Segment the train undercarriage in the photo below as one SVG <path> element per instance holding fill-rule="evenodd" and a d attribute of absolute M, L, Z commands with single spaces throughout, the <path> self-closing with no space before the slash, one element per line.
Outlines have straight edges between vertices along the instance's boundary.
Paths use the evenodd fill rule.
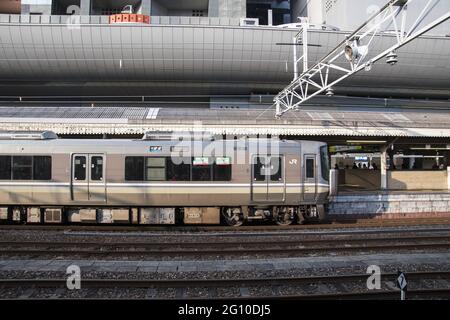
<path fill-rule="evenodd" d="M 16 206 L 0 206 L 0 223 L 7 224 L 102 224 L 129 225 L 227 225 L 236 227 L 255 221 L 273 222 L 281 226 L 285 226 L 295 223 L 301 224 L 305 222 L 317 222 L 325 220 L 325 205 L 319 204 L 291 206 L 246 206 L 224 207 L 92 207 Z"/>

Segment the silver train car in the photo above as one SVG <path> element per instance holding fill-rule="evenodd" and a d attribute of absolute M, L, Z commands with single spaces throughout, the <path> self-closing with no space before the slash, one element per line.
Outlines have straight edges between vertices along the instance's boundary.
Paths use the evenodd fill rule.
<path fill-rule="evenodd" d="M 175 140 L 156 135 L 145 135 L 142 140 L 104 139 L 89 140 L 73 139 L 60 139 L 52 132 L 35 133 L 0 133 L 0 221 L 7 223 L 75 223 L 156 224 L 225 224 L 237 226 L 252 220 L 269 220 L 281 225 L 324 219 L 329 189 L 329 162 L 326 143 L 313 141 L 293 141 L 268 139 L 222 140 L 203 139 L 190 141 L 181 139 Z"/>

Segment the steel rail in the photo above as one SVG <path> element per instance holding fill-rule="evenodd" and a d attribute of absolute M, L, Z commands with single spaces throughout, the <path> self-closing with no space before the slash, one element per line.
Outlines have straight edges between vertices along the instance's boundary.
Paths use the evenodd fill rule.
<path fill-rule="evenodd" d="M 400 295 L 399 291 L 393 290 L 384 290 L 382 291 L 371 291 L 359 292 L 337 293 L 315 294 L 281 295 L 264 295 L 221 297 L 185 297 L 185 296 L 173 298 L 157 298 L 153 297 L 147 298 L 131 298 L 135 301 L 146 301 L 150 300 L 157 301 L 203 301 L 207 300 L 218 301 L 251 301 L 278 300 L 285 301 L 294 300 L 298 301 L 303 300 L 381 300 L 400 300 Z M 446 299 L 450 298 L 450 288 L 434 288 L 432 289 L 417 289 L 409 290 L 407 300 L 413 300 L 416 298 L 422 299 L 429 298 L 429 299 L 442 298 Z M 19 301 L 31 299 L 37 301 L 68 301 L 72 300 L 85 301 L 97 301 L 102 299 L 101 297 L 97 298 L 62 298 L 58 297 L 38 298 L 12 298 L 10 299 L 0 298 L 0 301 L 20 300 Z M 112 301 L 118 301 L 129 300 L 130 298 L 112 298 L 108 297 L 107 300 Z"/>
<path fill-rule="evenodd" d="M 82 279 L 81 288 L 129 288 L 191 288 L 195 287 L 210 288 L 217 288 L 236 287 L 243 288 L 264 286 L 278 289 L 282 286 L 290 286 L 321 283 L 334 284 L 347 284 L 357 282 L 366 282 L 368 274 L 351 274 L 347 275 L 327 276 L 277 277 L 228 279 L 102 279 Z M 336 299 L 394 299 L 399 297 L 399 290 L 371 290 L 373 291 L 318 293 L 308 293 L 284 295 L 280 294 L 268 295 L 242 295 L 231 297 L 214 297 L 208 296 L 207 299 L 214 300 L 252 300 L 256 299 L 261 300 L 269 299 L 286 300 L 313 300 Z M 34 289 L 43 288 L 67 288 L 67 279 L 0 279 L 0 288 L 17 288 L 30 287 Z M 450 287 L 441 288 L 415 288 L 408 290 L 408 297 L 427 297 L 431 298 L 442 297 L 450 297 Z M 408 272 L 409 281 L 431 279 L 450 280 L 450 271 L 427 271 L 423 272 Z M 164 300 L 202 300 L 206 297 L 186 297 L 183 290 L 181 298 L 178 293 L 176 298 L 164 298 Z M 396 273 L 382 274 L 382 281 L 390 281 L 398 277 Z M 61 298 L 56 296 L 65 292 L 59 291 L 50 299 L 63 300 L 70 300 L 70 298 Z M 153 300 L 163 300 L 162 298 L 152 297 Z M 90 300 L 94 298 L 80 298 L 75 299 Z"/>
<path fill-rule="evenodd" d="M 137 231 L 141 230 L 146 231 L 150 230 L 155 231 L 225 231 L 236 232 L 252 230 L 257 231 L 272 231 L 277 230 L 280 232 L 284 232 L 288 230 L 329 229 L 342 228 L 351 229 L 369 227 L 391 227 L 400 226 L 404 227 L 443 224 L 450 224 L 450 217 L 435 217 L 431 218 L 397 219 L 384 220 L 380 219 L 370 220 L 354 219 L 356 220 L 336 220 L 312 224 L 292 225 L 287 226 L 269 225 L 247 225 L 238 227 L 224 226 L 194 226 L 190 225 L 182 226 L 135 225 L 86 225 L 54 225 L 48 224 L 44 225 L 40 224 L 0 224 L 0 230 L 53 230 L 57 231 L 61 230 L 110 231 L 128 231 L 130 230 Z"/>
<path fill-rule="evenodd" d="M 247 246 L 261 246 L 261 242 L 249 242 L 235 241 L 236 236 L 233 236 L 233 241 L 197 241 L 193 242 L 165 241 L 152 242 L 136 241 L 106 242 L 83 242 L 75 243 L 72 241 L 34 241 L 30 240 L 24 241 L 0 240 L 0 247 L 6 247 L 10 246 L 17 247 L 31 246 L 62 247 L 72 247 L 77 246 L 90 247 L 90 246 L 101 247 L 165 247 L 169 246 L 174 247 L 192 247 L 213 246 L 224 247 L 232 245 Z M 343 238 L 309 239 L 304 239 L 292 240 L 292 236 L 281 234 L 273 237 L 289 237 L 289 240 L 279 239 L 274 239 L 275 243 L 270 243 L 278 246 L 282 245 L 295 246 L 306 244 L 324 244 L 326 243 L 335 244 L 338 240 L 341 245 L 347 243 L 365 243 L 378 242 L 407 241 L 421 241 L 444 240 L 450 240 L 450 235 L 438 235 L 398 236 L 379 238 L 380 237 L 364 238 Z"/>
<path fill-rule="evenodd" d="M 139 288 L 156 287 L 208 287 L 231 286 L 254 285 L 252 286 L 269 285 L 274 286 L 313 283 L 334 283 L 344 281 L 366 281 L 369 275 L 367 274 L 350 274 L 346 275 L 305 276 L 295 277 L 274 277 L 252 278 L 226 279 L 81 279 L 81 286 L 86 288 L 125 287 Z M 36 286 L 43 287 L 53 287 L 66 286 L 67 279 L 24 279 L 0 279 L 0 287 Z M 408 280 L 437 279 L 450 279 L 450 271 L 420 271 L 418 272 L 408 272 Z M 382 275 L 382 281 L 388 281 L 397 277 L 397 273 L 386 273 Z"/>
<path fill-rule="evenodd" d="M 259 254 L 275 254 L 279 255 L 286 254 L 310 254 L 315 253 L 338 252 L 371 251 L 413 250 L 426 249 L 450 249 L 450 243 L 421 243 L 399 244 L 392 244 L 360 246 L 335 246 L 313 247 L 283 248 L 268 248 L 266 243 L 264 248 L 231 248 L 181 249 L 168 249 L 132 250 L 100 250 L 84 249 L 68 250 L 67 248 L 54 250 L 48 249 L 38 249 L 16 248 L 12 249 L 6 248 L 0 248 L 0 255 L 57 255 L 61 256 L 74 255 L 103 256 L 113 255 L 126 256 L 144 255 L 149 256 L 202 256 L 206 255 L 221 256 L 225 256 Z"/>
<path fill-rule="evenodd" d="M 236 300 L 255 300 L 253 299 L 262 300 L 349 300 L 372 299 L 390 299 L 388 300 L 396 299 L 400 300 L 400 291 L 392 290 L 383 290 L 381 291 L 371 291 L 339 293 L 313 294 L 287 295 L 277 296 L 279 295 L 264 296 L 237 297 Z M 431 298 L 435 298 L 439 297 L 448 298 L 450 297 L 450 288 L 435 288 L 431 289 L 416 289 L 408 290 L 408 297 Z M 212 298 L 215 300 L 226 300 L 230 298 Z M 188 298 L 185 300 L 201 300 L 197 298 Z"/>

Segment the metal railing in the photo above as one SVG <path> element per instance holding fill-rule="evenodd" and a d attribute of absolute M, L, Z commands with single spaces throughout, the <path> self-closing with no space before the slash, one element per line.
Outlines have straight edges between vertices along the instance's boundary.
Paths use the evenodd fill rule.
<path fill-rule="evenodd" d="M 75 16 L 81 25 L 100 24 L 110 25 L 109 16 L 87 16 L 59 15 L 28 15 L 6 14 L 0 14 L 0 24 L 64 24 L 73 23 Z M 150 21 L 150 25 L 203 25 L 226 26 L 240 26 L 240 18 L 216 17 L 211 17 L 167 16 L 151 16 Z"/>

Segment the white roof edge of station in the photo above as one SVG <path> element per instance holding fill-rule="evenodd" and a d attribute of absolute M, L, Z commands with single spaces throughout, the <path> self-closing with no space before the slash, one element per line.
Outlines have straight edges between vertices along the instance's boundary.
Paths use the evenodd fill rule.
<path fill-rule="evenodd" d="M 290 135 L 313 136 L 381 136 L 404 137 L 450 137 L 450 128 L 422 128 L 404 127 L 400 128 L 380 127 L 351 127 L 295 125 L 288 126 L 284 125 L 277 126 L 245 125 L 206 125 L 199 126 L 198 123 L 190 125 L 184 124 L 156 124 L 102 123 L 101 121 L 96 123 L 86 123 L 85 121 L 81 127 L 79 123 L 60 123 L 56 118 L 54 123 L 48 122 L 0 123 L 0 131 L 52 131 L 58 134 L 78 134 L 82 135 L 97 134 L 143 134 L 147 132 L 162 131 L 206 131 L 212 134 L 241 135 Z"/>

